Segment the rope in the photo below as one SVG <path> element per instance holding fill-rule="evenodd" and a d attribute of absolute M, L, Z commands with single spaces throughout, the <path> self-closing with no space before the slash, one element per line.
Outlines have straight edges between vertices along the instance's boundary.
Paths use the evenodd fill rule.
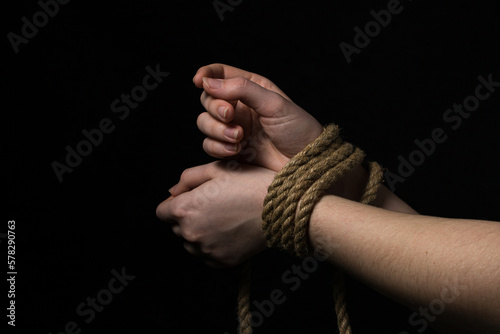
<path fill-rule="evenodd" d="M 340 270 L 336 270 L 334 274 L 333 287 L 333 294 L 334 304 L 337 320 L 338 329 L 340 334 L 351 334 L 351 328 L 349 322 L 349 317 L 347 312 L 347 308 L 345 294 L 345 276 Z"/>
<path fill-rule="evenodd" d="M 314 207 L 320 199 L 333 184 L 356 166 L 364 162 L 365 156 L 363 151 L 349 143 L 341 143 L 338 126 L 331 124 L 326 127 L 321 135 L 304 149 L 291 159 L 275 177 L 265 198 L 262 216 L 262 227 L 266 241 L 269 247 L 281 248 L 299 257 L 304 257 L 309 253 L 308 234 L 309 221 Z M 335 309 L 340 334 L 351 334 L 345 299 L 345 278 L 343 273 L 337 270 L 334 276 L 334 293 Z M 238 300 L 239 334 L 252 334 L 251 324 L 249 290 L 250 284 L 249 267 L 243 267 L 246 274 L 240 284 Z M 382 168 L 375 162 L 370 162 L 365 164 L 369 172 L 369 178 L 360 202 L 368 205 L 374 200 L 383 177 Z"/>
<path fill-rule="evenodd" d="M 239 281 L 238 294 L 238 317 L 239 325 L 238 332 L 241 334 L 251 334 L 252 332 L 251 322 L 250 301 L 250 282 L 251 284 L 250 276 L 251 262 L 249 260 L 242 264 L 240 269 L 240 273 L 241 277 Z"/>

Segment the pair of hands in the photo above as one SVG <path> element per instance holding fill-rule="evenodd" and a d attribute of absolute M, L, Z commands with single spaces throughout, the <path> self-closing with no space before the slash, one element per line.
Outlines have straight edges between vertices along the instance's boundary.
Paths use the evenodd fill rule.
<path fill-rule="evenodd" d="M 201 102 L 206 111 L 200 114 L 197 120 L 197 126 L 207 137 L 203 143 L 204 150 L 210 155 L 217 158 L 232 157 L 238 161 L 219 161 L 187 169 L 182 173 L 179 183 L 170 189 L 171 196 L 159 205 L 156 212 L 160 219 L 172 223 L 173 232 L 185 240 L 184 247 L 190 253 L 203 257 L 208 265 L 215 267 L 236 265 L 264 250 L 266 246 L 261 229 L 261 216 L 264 198 L 276 172 L 280 170 L 287 161 L 320 135 L 323 128 L 317 120 L 290 100 L 275 84 L 262 76 L 223 64 L 212 64 L 199 69 L 193 80 L 196 87 L 205 89 L 201 95 Z"/>

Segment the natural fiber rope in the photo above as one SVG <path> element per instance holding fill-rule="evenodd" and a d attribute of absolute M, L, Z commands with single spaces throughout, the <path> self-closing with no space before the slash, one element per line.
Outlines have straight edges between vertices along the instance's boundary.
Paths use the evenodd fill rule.
<path fill-rule="evenodd" d="M 264 222 L 263 227 L 269 247 L 278 247 L 287 250 L 293 247 L 293 237 L 296 231 L 296 221 L 295 216 L 299 201 L 306 192 L 310 189 L 316 189 L 319 185 L 317 179 L 322 179 L 322 161 L 316 163 L 317 158 L 332 162 L 339 165 L 345 161 L 352 155 L 353 147 L 349 144 L 345 144 L 336 151 L 329 149 L 325 150 L 320 156 L 310 160 L 310 162 L 303 167 L 306 167 L 300 176 L 291 178 L 283 183 L 281 187 L 276 187 L 274 191 L 270 191 L 266 198 L 270 199 L 265 206 L 263 212 L 263 216 L 267 214 L 268 220 Z M 299 257 L 303 255 L 299 249 L 296 252 Z M 301 173 L 301 168 L 296 171 Z M 273 189 L 271 185 L 270 189 Z"/>
<path fill-rule="evenodd" d="M 335 303 L 335 310 L 337 318 L 339 333 L 342 334 L 351 334 L 352 332 L 349 323 L 349 319 L 346 306 L 345 291 L 346 291 L 345 284 L 345 276 L 343 272 L 337 269 L 334 275 L 333 290 L 333 296 Z M 370 204 L 375 200 L 378 189 L 383 179 L 383 171 L 379 164 L 375 162 L 368 163 L 369 179 L 365 188 L 365 190 L 360 202 L 364 204 Z"/>
<path fill-rule="evenodd" d="M 345 277 L 342 271 L 337 269 L 334 274 L 333 287 L 333 295 L 335 311 L 337 320 L 337 324 L 340 334 L 351 334 L 351 329 L 347 309 L 345 293 Z"/>
<path fill-rule="evenodd" d="M 265 198 L 262 216 L 263 221 L 262 228 L 269 247 L 275 247 L 283 249 L 300 257 L 304 257 L 309 253 L 308 236 L 308 227 L 313 208 L 319 200 L 333 184 L 348 172 L 365 160 L 365 154 L 361 150 L 348 143 L 342 143 L 339 134 L 339 128 L 332 124 L 326 127 L 321 135 L 303 150 L 291 159 L 275 177 Z M 250 293 L 250 268 L 247 262 L 242 268 L 243 279 L 240 283 L 238 301 L 239 334 L 252 334 L 249 291 Z M 351 334 L 345 299 L 345 278 L 342 272 L 337 270 L 334 277 L 334 297 L 338 326 L 340 334 Z M 366 204 L 371 203 L 375 198 L 383 176 L 383 172 L 380 166 L 375 162 L 366 163 L 369 173 L 369 179 L 360 202 Z"/>
<path fill-rule="evenodd" d="M 242 334 L 251 334 L 252 332 L 251 322 L 250 301 L 250 282 L 251 284 L 250 276 L 251 262 L 249 260 L 242 264 L 240 271 L 241 277 L 239 281 L 238 294 L 238 317 L 239 325 L 238 332 Z"/>
<path fill-rule="evenodd" d="M 349 321 L 349 317 L 347 312 L 345 294 L 346 289 L 345 286 L 345 276 L 343 272 L 337 269 L 334 274 L 333 289 L 333 298 L 335 302 L 335 310 L 338 324 L 339 334 L 350 334 L 352 333 Z M 371 204 L 375 198 L 381 182 L 383 178 L 383 171 L 379 164 L 375 162 L 368 163 L 369 179 L 365 188 L 365 190 L 360 202 L 364 204 Z"/>
<path fill-rule="evenodd" d="M 307 237 L 308 225 L 313 208 L 320 199 L 333 183 L 343 176 L 354 167 L 362 162 L 365 156 L 361 149 L 355 148 L 354 152 L 345 160 L 339 163 L 332 168 L 327 170 L 304 194 L 301 200 L 301 206 L 296 215 L 296 224 L 294 232 L 294 237 L 295 253 L 300 257 L 306 256 L 309 250 L 308 249 Z"/>

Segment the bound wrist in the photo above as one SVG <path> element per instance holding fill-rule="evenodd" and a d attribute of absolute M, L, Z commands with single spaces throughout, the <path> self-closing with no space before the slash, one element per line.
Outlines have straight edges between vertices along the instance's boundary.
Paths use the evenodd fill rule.
<path fill-rule="evenodd" d="M 368 178 L 368 172 L 362 165 L 358 165 L 341 178 L 339 181 L 331 186 L 327 193 L 329 195 L 333 195 L 345 198 L 354 201 L 359 201 L 363 195 Z"/>

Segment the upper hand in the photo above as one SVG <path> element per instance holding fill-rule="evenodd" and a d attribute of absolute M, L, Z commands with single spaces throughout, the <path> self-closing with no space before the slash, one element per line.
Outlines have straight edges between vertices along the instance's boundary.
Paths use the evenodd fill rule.
<path fill-rule="evenodd" d="M 321 134 L 323 128 L 317 120 L 297 105 L 271 81 L 259 75 L 223 64 L 212 64 L 199 69 L 193 80 L 196 86 L 204 89 L 201 98 L 201 102 L 207 111 L 199 115 L 197 123 L 199 128 L 207 137 L 203 144 L 204 150 L 210 155 L 218 158 L 239 155 L 240 161 L 264 167 L 276 171 L 281 170 L 288 160 L 303 149 Z"/>

